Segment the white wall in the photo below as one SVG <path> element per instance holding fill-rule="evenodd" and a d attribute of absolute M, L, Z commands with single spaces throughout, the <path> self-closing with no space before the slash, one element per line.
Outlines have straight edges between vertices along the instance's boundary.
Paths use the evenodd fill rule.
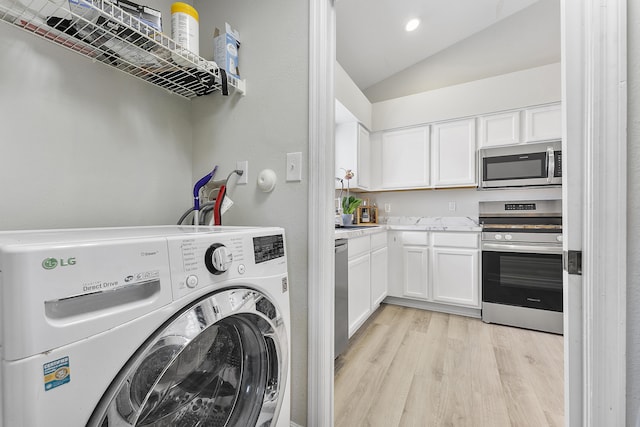
<path fill-rule="evenodd" d="M 628 246 L 627 263 L 628 269 L 627 278 L 627 426 L 640 426 L 640 270 L 640 238 L 640 174 L 640 14 L 640 4 L 635 1 L 627 1 L 628 11 L 628 113 L 628 175 L 627 238 Z"/>
<path fill-rule="evenodd" d="M 300 425 L 306 425 L 307 375 L 307 293 L 308 161 L 308 34 L 309 6 L 307 2 L 279 0 L 260 2 L 241 0 L 230 2 L 213 2 L 198 0 L 194 4 L 200 15 L 200 53 L 204 56 L 212 51 L 213 26 L 224 28 L 225 20 L 239 31 L 242 43 L 239 53 L 239 67 L 242 78 L 247 79 L 247 96 L 232 95 L 227 100 L 220 97 L 204 97 L 193 101 L 194 163 L 194 180 L 204 174 L 215 164 L 219 165 L 219 177 L 224 178 L 236 165 L 236 161 L 249 160 L 248 185 L 230 186 L 230 197 L 236 203 L 223 217 L 223 225 L 272 225 L 285 227 L 289 265 L 290 295 L 292 311 L 292 419 Z M 287 152 L 301 152 L 303 161 L 303 182 L 285 182 L 286 156 Z M 256 186 L 257 173 L 266 168 L 273 169 L 279 178 L 273 193 L 262 193 Z"/>
<path fill-rule="evenodd" d="M 0 22 L 0 114 L 2 126 L 0 142 L 0 229 L 31 229 L 97 226 L 164 224 L 174 223 L 191 202 L 192 156 L 189 102 L 99 63 L 94 63 L 74 53 Z"/>
<path fill-rule="evenodd" d="M 561 86 L 560 63 L 548 65 L 456 85 L 381 102 L 374 103 L 372 111 L 373 131 L 384 130 L 468 116 L 519 108 L 526 106 L 561 101 Z"/>
<path fill-rule="evenodd" d="M 372 106 L 369 101 L 356 85 L 340 64 L 335 62 L 335 97 L 368 129 L 372 129 Z"/>
<path fill-rule="evenodd" d="M 539 0 L 532 5 L 457 43 L 365 89 L 364 94 L 373 103 L 440 88 L 553 63 L 560 62 L 560 0 Z"/>

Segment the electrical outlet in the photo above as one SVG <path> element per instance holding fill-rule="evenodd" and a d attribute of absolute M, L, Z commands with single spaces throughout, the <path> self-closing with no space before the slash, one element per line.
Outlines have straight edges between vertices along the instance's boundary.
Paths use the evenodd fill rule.
<path fill-rule="evenodd" d="M 239 170 L 243 170 L 243 175 L 239 176 L 236 182 L 238 184 L 247 184 L 248 182 L 248 161 L 237 161 L 236 165 L 236 169 Z"/>
<path fill-rule="evenodd" d="M 449 211 L 456 211 L 456 203 L 455 201 L 451 201 L 448 203 Z"/>
<path fill-rule="evenodd" d="M 389 203 L 385 203 L 384 205 L 384 209 L 385 213 L 390 213 L 391 211 L 391 204 Z"/>

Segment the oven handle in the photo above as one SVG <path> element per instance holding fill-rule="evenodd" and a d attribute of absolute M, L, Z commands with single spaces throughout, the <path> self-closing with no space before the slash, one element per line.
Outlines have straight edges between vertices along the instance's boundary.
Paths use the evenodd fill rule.
<path fill-rule="evenodd" d="M 525 245 L 521 244 L 489 243 L 482 243 L 482 250 L 489 250 L 499 252 L 522 253 L 529 253 L 552 254 L 562 254 L 562 246 L 554 247 L 547 246 Z"/>

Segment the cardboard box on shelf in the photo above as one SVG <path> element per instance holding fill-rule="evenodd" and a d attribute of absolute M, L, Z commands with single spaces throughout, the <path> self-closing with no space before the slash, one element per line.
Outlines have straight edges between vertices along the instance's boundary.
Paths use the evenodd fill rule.
<path fill-rule="evenodd" d="M 239 58 L 240 38 L 239 33 L 235 30 L 227 23 L 225 23 L 225 32 L 223 33 L 217 28 L 215 29 L 214 36 L 214 61 L 230 75 L 240 80 L 239 63 Z"/>

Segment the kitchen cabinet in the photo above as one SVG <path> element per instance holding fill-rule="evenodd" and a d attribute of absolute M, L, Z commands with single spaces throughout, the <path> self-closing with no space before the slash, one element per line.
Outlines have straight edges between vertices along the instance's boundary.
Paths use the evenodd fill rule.
<path fill-rule="evenodd" d="M 387 294 L 387 280 L 388 276 L 387 263 L 387 232 L 373 234 L 349 239 L 348 244 L 348 310 L 349 338 L 353 335 L 375 310 Z"/>
<path fill-rule="evenodd" d="M 479 148 L 504 145 L 521 143 L 520 130 L 520 120 L 521 112 L 519 110 L 504 113 L 481 116 L 478 119 L 479 125 Z"/>
<path fill-rule="evenodd" d="M 349 337 L 351 337 L 364 322 L 371 313 L 371 293 L 370 280 L 371 262 L 370 253 L 348 260 L 348 266 L 349 282 L 348 301 Z"/>
<path fill-rule="evenodd" d="M 387 295 L 388 283 L 388 260 L 387 233 L 380 233 L 371 236 L 371 272 L 370 276 L 371 284 L 371 312 L 374 312 Z"/>
<path fill-rule="evenodd" d="M 44 1 L 33 9 L 20 2 L 9 1 L 0 14 L 0 20 L 88 58 L 92 61 L 98 61 L 180 96 L 188 99 L 218 91 L 225 93 L 228 87 L 234 88 L 241 93 L 245 93 L 245 82 L 225 73 L 226 85 L 221 75 L 225 72 L 212 63 L 181 47 L 173 40 L 110 2 L 95 1 L 65 2 Z"/>
<path fill-rule="evenodd" d="M 367 189 L 370 185 L 370 149 L 369 132 L 359 122 L 347 122 L 336 125 L 335 132 L 335 176 L 344 180 L 344 188 L 360 188 Z M 351 170 L 355 176 L 347 183 L 345 176 L 347 170 Z M 341 189 L 341 184 L 337 180 L 336 189 Z"/>
<path fill-rule="evenodd" d="M 452 306 L 475 309 L 480 309 L 479 262 L 479 232 L 465 232 L 391 231 L 389 242 L 389 276 L 390 280 L 388 294 L 392 297 L 403 299 L 423 301 L 433 303 L 430 308 L 435 309 Z M 402 286 L 396 285 L 399 280 Z"/>
<path fill-rule="evenodd" d="M 524 111 L 525 117 L 525 134 L 524 138 L 525 142 L 529 142 L 562 139 L 562 127 L 561 104 L 555 104 L 533 108 L 529 108 Z"/>
<path fill-rule="evenodd" d="M 480 308 L 479 263 L 478 236 L 474 233 L 433 233 L 432 264 L 432 297 L 433 301 Z"/>
<path fill-rule="evenodd" d="M 429 126 L 419 126 L 421 127 L 383 132 L 381 142 L 381 174 L 382 178 L 381 187 L 385 189 L 428 187 L 430 179 L 430 161 Z"/>
<path fill-rule="evenodd" d="M 434 187 L 472 186 L 477 184 L 476 163 L 476 129 L 475 119 L 468 119 L 439 123 L 432 125 L 432 150 L 433 178 L 432 182 Z"/>

